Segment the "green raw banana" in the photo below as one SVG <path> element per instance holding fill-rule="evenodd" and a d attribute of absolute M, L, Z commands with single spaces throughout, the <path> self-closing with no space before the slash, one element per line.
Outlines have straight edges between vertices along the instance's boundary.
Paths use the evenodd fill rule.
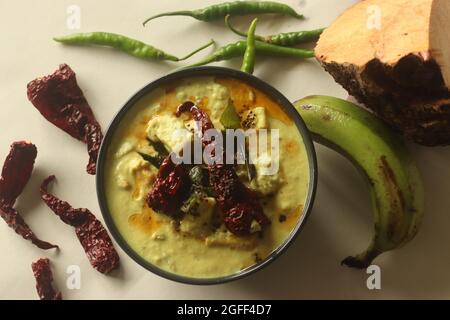
<path fill-rule="evenodd" d="M 375 234 L 370 245 L 366 251 L 355 256 L 344 259 L 341 264 L 356 268 L 367 268 L 377 256 L 384 252 L 401 247 L 411 240 L 416 234 L 421 223 L 424 209 L 424 195 L 422 181 L 416 165 L 402 140 L 385 125 L 372 114 L 352 103 L 341 99 L 325 96 L 310 96 L 295 102 L 295 106 L 313 135 L 315 140 L 343 154 L 359 167 L 368 179 L 373 203 Z"/>

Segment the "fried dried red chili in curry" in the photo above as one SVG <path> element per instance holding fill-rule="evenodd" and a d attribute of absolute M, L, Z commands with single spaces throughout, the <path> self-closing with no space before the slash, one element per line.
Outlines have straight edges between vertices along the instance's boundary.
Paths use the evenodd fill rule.
<path fill-rule="evenodd" d="M 247 235 L 251 233 L 251 226 L 253 221 L 258 222 L 262 227 L 271 223 L 264 213 L 255 193 L 245 186 L 239 179 L 236 173 L 234 166 L 229 164 L 214 164 L 208 164 L 209 181 L 215 193 L 218 204 L 221 211 L 223 223 L 233 234 L 240 235 Z M 186 169 L 181 165 L 177 165 L 173 163 L 169 155 L 164 161 L 160 168 L 152 189 L 147 197 L 147 203 L 153 210 L 174 216 L 187 196 L 190 189 L 190 181 Z M 178 107 L 177 116 L 185 112 L 189 112 L 198 123 L 201 131 L 203 133 L 210 129 L 215 129 L 207 114 L 192 102 L 186 102 Z M 202 140 L 203 148 L 215 142 L 203 139 Z"/>

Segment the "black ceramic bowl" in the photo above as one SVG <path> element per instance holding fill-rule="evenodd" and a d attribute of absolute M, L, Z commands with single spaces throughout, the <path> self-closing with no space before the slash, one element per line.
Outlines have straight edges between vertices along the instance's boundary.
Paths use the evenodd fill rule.
<path fill-rule="evenodd" d="M 110 232 L 122 249 L 134 260 L 149 271 L 168 279 L 183 283 L 201 285 L 219 284 L 243 278 L 266 266 L 282 254 L 294 240 L 299 233 L 311 211 L 317 183 L 317 167 L 315 150 L 307 127 L 294 107 L 279 91 L 255 76 L 233 69 L 218 67 L 197 67 L 174 72 L 150 83 L 140 90 L 129 99 L 113 119 L 105 135 L 100 151 L 97 166 L 97 173 L 96 180 L 98 201 L 105 221 Z M 256 264 L 229 276 L 214 278 L 195 278 L 183 276 L 163 270 L 143 258 L 130 247 L 120 233 L 113 220 L 107 204 L 104 183 L 104 168 L 109 147 L 115 132 L 119 124 L 128 111 L 134 107 L 137 101 L 154 90 L 174 81 L 201 76 L 214 76 L 236 78 L 262 91 L 279 104 L 282 108 L 294 121 L 303 139 L 309 163 L 310 177 L 308 194 L 304 207 L 304 211 L 288 239 L 282 244 L 264 260 Z"/>

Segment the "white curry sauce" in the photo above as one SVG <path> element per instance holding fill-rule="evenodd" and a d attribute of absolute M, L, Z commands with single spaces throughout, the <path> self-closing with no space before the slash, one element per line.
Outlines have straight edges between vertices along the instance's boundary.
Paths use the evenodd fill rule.
<path fill-rule="evenodd" d="M 187 79 L 165 88 L 161 88 L 141 99 L 123 119 L 113 138 L 114 142 L 108 151 L 105 176 L 105 184 L 107 203 L 118 230 L 132 249 L 146 260 L 166 271 L 189 277 L 204 278 L 227 276 L 260 262 L 287 240 L 302 214 L 309 187 L 309 170 L 306 152 L 299 132 L 293 121 L 283 112 L 281 108 L 265 94 L 236 79 L 204 77 Z M 279 129 L 280 143 L 280 161 L 278 173 L 274 175 L 259 175 L 262 167 L 270 164 L 270 154 L 262 154 L 255 160 L 256 176 L 249 184 L 245 169 L 237 169 L 240 179 L 259 194 L 265 215 L 272 221 L 263 231 L 244 237 L 235 236 L 220 223 L 220 212 L 213 198 L 204 198 L 195 215 L 186 214 L 178 224 L 171 217 L 153 211 L 147 206 L 145 199 L 156 177 L 157 169 L 141 157 L 137 152 L 156 154 L 147 139 L 161 142 L 168 148 L 174 148 L 192 137 L 173 137 L 172 132 L 177 128 L 187 128 L 192 131 L 195 124 L 188 114 L 177 119 L 175 112 L 177 106 L 188 100 L 195 101 L 200 108 L 206 111 L 217 129 L 223 129 L 220 118 L 230 99 L 238 112 L 244 127 Z"/>

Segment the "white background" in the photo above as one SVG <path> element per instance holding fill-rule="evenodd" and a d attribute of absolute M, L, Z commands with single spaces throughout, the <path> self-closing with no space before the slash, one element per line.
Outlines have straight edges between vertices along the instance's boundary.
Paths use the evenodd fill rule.
<path fill-rule="evenodd" d="M 349 162 L 334 152 L 318 146 L 319 182 L 314 209 L 307 224 L 295 242 L 284 255 L 267 268 L 245 279 L 224 285 L 205 287 L 178 284 L 161 278 L 145 270 L 134 262 L 116 245 L 121 258 L 121 269 L 110 276 L 103 275 L 91 268 L 72 228 L 64 224 L 40 201 L 38 187 L 44 177 L 54 173 L 59 180 L 51 190 L 75 206 L 89 208 L 101 219 L 95 191 L 95 178 L 85 173 L 87 158 L 86 147 L 46 121 L 28 101 L 26 95 L 26 84 L 36 77 L 52 73 L 60 63 L 68 63 L 77 73 L 78 81 L 104 130 L 118 110 L 133 93 L 149 82 L 180 66 L 173 63 L 143 61 L 109 49 L 65 47 L 52 41 L 52 37 L 73 32 L 66 27 L 66 8 L 73 3 L 81 7 L 81 32 L 107 31 L 120 33 L 146 41 L 171 53 L 180 56 L 213 38 L 221 45 L 237 40 L 220 22 L 207 24 L 185 17 L 168 17 L 153 21 L 145 28 L 140 24 L 146 17 L 162 11 L 200 7 L 220 1 L 173 0 L 163 1 L 142 0 L 90 1 L 86 0 L 60 1 L 0 0 L 0 27 L 2 34 L 0 47 L 0 163 L 8 154 L 10 142 L 27 138 L 35 143 L 39 151 L 36 166 L 31 180 L 16 206 L 39 237 L 62 246 L 61 252 L 43 251 L 19 237 L 0 220 L 0 299 L 36 299 L 35 283 L 30 266 L 31 262 L 41 257 L 51 258 L 57 286 L 66 299 L 207 299 L 256 298 L 260 299 L 283 298 L 450 298 L 450 199 L 448 192 L 450 173 L 448 148 L 427 148 L 410 145 L 423 174 L 427 197 L 426 214 L 422 229 L 414 241 L 401 250 L 386 254 L 375 261 L 382 269 L 382 291 L 368 291 L 365 272 L 340 267 L 340 259 L 365 249 L 372 235 L 371 210 L 368 190 L 364 180 Z M 258 58 L 255 75 L 275 86 L 292 101 L 311 94 L 327 94 L 346 98 L 347 94 L 316 62 L 291 59 Z M 291 0 L 286 2 L 307 15 L 306 21 L 270 16 L 261 17 L 258 29 L 259 34 L 275 33 L 326 26 L 356 0 Z M 65 287 L 68 265 L 80 265 L 82 274 L 81 290 L 71 290 Z M 251 17 L 233 20 L 245 30 Z M 238 68 L 241 61 L 237 60 L 220 65 Z M 206 51 L 188 61 L 193 62 L 205 55 Z"/>

